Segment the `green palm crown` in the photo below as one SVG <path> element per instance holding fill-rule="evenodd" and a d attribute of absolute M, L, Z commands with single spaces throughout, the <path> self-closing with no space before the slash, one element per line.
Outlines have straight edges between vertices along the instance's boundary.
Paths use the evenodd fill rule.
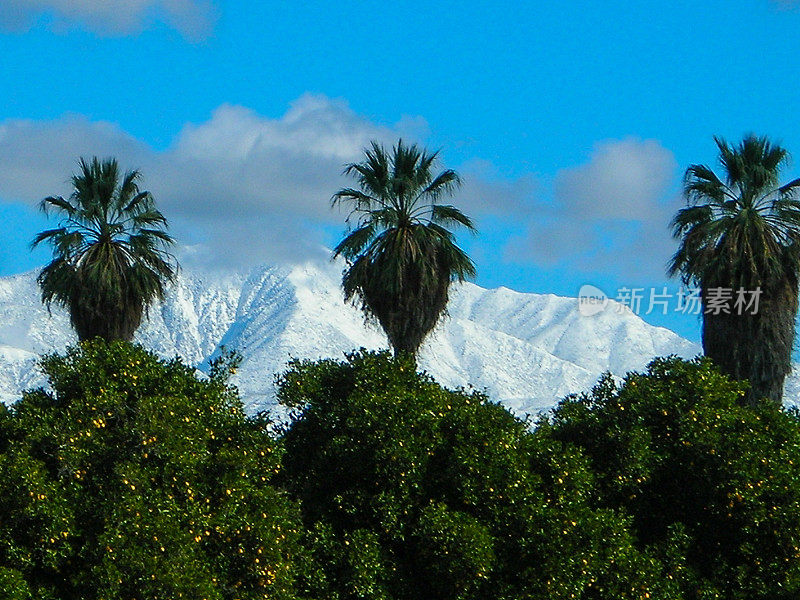
<path fill-rule="evenodd" d="M 117 161 L 93 158 L 90 163 L 81 158 L 79 173 L 72 176 L 73 191 L 68 199 L 58 196 L 46 197 L 40 205 L 44 213 L 56 212 L 61 218 L 59 227 L 40 232 L 32 242 L 32 248 L 46 242 L 53 248 L 53 259 L 40 273 L 37 280 L 42 292 L 42 301 L 49 307 L 54 301 L 68 309 L 71 323 L 81 340 L 100 337 L 109 341 L 115 339 L 130 340 L 151 303 L 156 299 L 163 299 L 165 282 L 174 280 L 177 266 L 173 266 L 173 257 L 165 250 L 175 242 L 166 231 L 167 223 L 150 193 L 139 189 L 140 172 L 134 169 L 121 175 Z"/>
<path fill-rule="evenodd" d="M 688 205 L 677 213 L 672 222 L 673 235 L 682 241 L 669 266 L 670 275 L 681 274 L 687 283 L 756 287 L 776 278 L 795 277 L 800 257 L 800 202 L 796 199 L 800 178 L 783 185 L 779 184 L 780 173 L 789 158 L 785 148 L 770 143 L 766 137 L 748 136 L 735 148 L 719 138 L 715 138 L 725 176 L 721 179 L 707 165 L 693 165 L 687 170 L 684 189 Z"/>
<path fill-rule="evenodd" d="M 334 257 L 343 256 L 348 264 L 342 282 L 346 301 L 355 301 L 367 316 L 378 319 L 396 353 L 407 352 L 414 356 L 425 337 L 433 328 L 446 309 L 449 284 L 476 276 L 474 263 L 456 243 L 451 227 L 463 227 L 472 232 L 476 231 L 471 219 L 454 206 L 441 203 L 442 199 L 452 195 L 462 182 L 456 172 L 449 169 L 436 173 L 438 152 L 430 153 L 400 140 L 390 151 L 374 141 L 365 151 L 365 161 L 348 165 L 344 173 L 355 178 L 358 187 L 342 189 L 332 196 L 332 205 L 345 204 L 351 209 L 347 222 L 353 226 L 334 251 Z"/>

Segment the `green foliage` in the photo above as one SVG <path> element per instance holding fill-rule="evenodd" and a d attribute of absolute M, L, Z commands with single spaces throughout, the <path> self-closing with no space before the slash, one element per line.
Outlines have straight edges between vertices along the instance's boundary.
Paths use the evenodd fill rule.
<path fill-rule="evenodd" d="M 377 318 L 396 354 L 403 352 L 414 354 L 446 309 L 449 285 L 454 280 L 462 281 L 475 275 L 474 262 L 456 245 L 453 233 L 447 227 L 463 227 L 475 233 L 472 220 L 454 206 L 440 204 L 442 198 L 453 194 L 460 184 L 459 176 L 450 169 L 434 174 L 439 153 L 428 153 L 415 145 L 407 146 L 400 140 L 390 153 L 375 141 L 365 152 L 365 161 L 348 165 L 345 173 L 356 178 L 358 189 L 345 188 L 333 195 L 332 204 L 346 203 L 351 210 L 348 221 L 354 216 L 357 222 L 335 249 L 334 256 L 342 256 L 349 262 L 342 281 L 346 301 L 356 300 L 367 318 Z"/>
<path fill-rule="evenodd" d="M 347 600 L 792 600 L 800 596 L 800 412 L 783 410 L 766 400 L 749 407 L 741 402 L 747 386 L 723 376 L 708 360 L 657 359 L 644 374 L 629 374 L 620 385 L 608 375 L 589 393 L 568 398 L 533 427 L 479 393 L 447 390 L 416 370 L 413 358 L 361 351 L 342 361 L 294 362 L 280 380 L 279 398 L 294 414 L 277 439 L 266 416 L 245 417 L 235 390 L 226 381 L 240 359 L 224 351 L 203 380 L 177 360 L 165 362 L 131 343 L 95 341 L 41 360 L 53 391 L 31 390 L 12 408 L 0 408 L 0 598 L 15 600 L 318 599 Z"/>
<path fill-rule="evenodd" d="M 46 197 L 41 204 L 43 212 L 56 211 L 62 218 L 58 227 L 39 233 L 32 242 L 33 247 L 45 242 L 53 247 L 53 260 L 41 271 L 38 280 L 42 293 L 42 301 L 49 306 L 54 302 L 68 308 L 72 325 L 82 341 L 98 336 L 108 341 L 119 339 L 130 341 L 152 300 L 164 298 L 164 281 L 172 281 L 175 274 L 171 256 L 164 250 L 175 242 L 166 232 L 166 220 L 157 209 L 150 193 L 139 189 L 140 172 L 134 170 L 124 173 L 120 182 L 120 170 L 115 159 L 101 161 L 95 158 L 90 162 L 80 160 L 80 173 L 72 177 L 73 192 L 69 199 L 58 197 Z"/>
<path fill-rule="evenodd" d="M 665 575 L 667 562 L 636 549 L 627 517 L 612 508 L 593 508 L 594 482 L 587 459 L 573 446 L 531 433 L 529 425 L 480 394 L 444 390 L 427 376 L 418 374 L 411 360 L 364 352 L 351 355 L 346 361 L 296 362 L 280 381 L 279 399 L 297 414 L 284 436 L 286 451 L 281 480 L 301 502 L 307 530 L 306 543 L 313 557 L 303 581 L 309 597 L 339 600 L 362 599 L 592 599 L 675 598 L 676 587 Z"/>
<path fill-rule="evenodd" d="M 800 201 L 797 197 L 800 179 L 781 185 L 779 181 L 781 172 L 788 162 L 788 151 L 765 138 L 750 135 L 735 147 L 715 137 L 724 174 L 721 178 L 707 165 L 692 165 L 687 169 L 684 192 L 688 206 L 678 211 L 672 222 L 674 237 L 680 240 L 680 245 L 669 265 L 670 276 L 680 274 L 685 282 L 693 282 L 702 288 L 705 307 L 710 289 L 761 290 L 757 314 L 750 311 L 710 312 L 704 313 L 703 344 L 705 353 L 727 374 L 737 379 L 748 379 L 752 385 L 746 399 L 751 403 L 765 396 L 780 404 L 785 376 L 790 372 L 798 301 L 798 273 L 800 269 Z"/>
<path fill-rule="evenodd" d="M 108 345 L 99 340 L 69 350 L 64 356 L 50 355 L 41 361 L 53 391 L 30 391 L 13 407 L 0 413 L 0 581 L 12 582 L 18 598 L 25 598 L 25 583 L 37 599 L 148 599 L 205 598 L 211 600 L 259 598 L 293 598 L 293 565 L 298 548 L 299 516 L 295 505 L 271 484 L 280 466 L 281 449 L 268 430 L 270 423 L 264 416 L 246 418 L 236 392 L 224 382 L 225 360 L 219 362 L 216 376 L 203 381 L 177 360 L 163 362 L 139 347 L 117 341 Z"/>
<path fill-rule="evenodd" d="M 30 589 L 21 573 L 18 571 L 4 567 L 0 567 L 0 590 L 3 600 L 31 600 L 31 596 Z"/>
<path fill-rule="evenodd" d="M 707 359 L 688 362 L 672 358 L 653 361 L 645 374 L 630 374 L 619 387 L 608 376 L 590 393 L 561 402 L 550 422 L 542 422 L 535 435 L 576 446 L 589 457 L 596 479 L 599 506 L 631 515 L 638 546 L 653 555 L 683 557 L 683 566 L 670 575 L 681 584 L 682 598 L 748 600 L 800 598 L 800 414 L 784 410 L 767 401 L 748 407 L 740 405 L 746 386 L 723 377 Z"/>

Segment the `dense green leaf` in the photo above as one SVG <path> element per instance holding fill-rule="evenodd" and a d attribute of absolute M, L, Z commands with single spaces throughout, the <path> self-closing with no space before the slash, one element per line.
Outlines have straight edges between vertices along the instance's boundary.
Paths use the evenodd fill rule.
<path fill-rule="evenodd" d="M 281 451 L 264 416 L 246 417 L 238 396 L 219 374 L 235 363 L 217 364 L 217 373 L 203 381 L 178 360 L 164 362 L 137 346 L 117 341 L 108 345 L 98 339 L 41 361 L 53 391 L 32 390 L 10 409 L 0 408 L 0 597 L 23 600 L 173 600 L 179 598 L 218 600 L 295 600 L 294 572 L 301 563 L 299 510 L 272 484 L 280 466 Z"/>

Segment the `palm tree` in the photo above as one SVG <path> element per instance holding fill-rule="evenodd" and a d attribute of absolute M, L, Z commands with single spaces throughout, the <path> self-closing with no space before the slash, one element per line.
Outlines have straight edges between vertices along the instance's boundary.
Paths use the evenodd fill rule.
<path fill-rule="evenodd" d="M 672 222 L 673 235 L 681 244 L 667 267 L 670 275 L 681 274 L 683 281 L 700 287 L 704 305 L 702 340 L 705 353 L 726 373 L 737 379 L 749 379 L 750 385 L 747 400 L 752 403 L 763 397 L 781 403 L 785 376 L 790 372 L 798 301 L 798 272 L 800 268 L 800 204 L 797 197 L 800 178 L 780 186 L 780 175 L 789 158 L 788 151 L 765 138 L 750 135 L 735 147 L 716 137 L 723 177 L 719 178 L 709 166 L 692 164 L 686 172 L 684 192 L 688 205 L 678 212 Z M 728 312 L 709 305 L 713 296 L 721 297 L 721 290 L 734 296 L 741 290 L 760 293 L 758 308 L 745 311 L 728 308 Z"/>
<path fill-rule="evenodd" d="M 460 184 L 460 177 L 450 169 L 435 173 L 439 152 L 430 153 L 400 140 L 390 151 L 374 141 L 365 151 L 365 161 L 346 166 L 345 174 L 355 177 L 358 188 L 344 188 L 332 196 L 332 205 L 347 204 L 351 210 L 347 223 L 355 219 L 354 225 L 334 250 L 334 257 L 343 256 L 348 263 L 342 281 L 345 299 L 359 305 L 367 318 L 375 318 L 384 330 L 395 354 L 406 353 L 415 356 L 424 339 L 445 312 L 450 282 L 475 277 L 475 266 L 467 254 L 456 245 L 453 233 L 447 227 L 463 227 L 472 232 L 476 231 L 471 219 L 454 206 L 440 203 L 442 198 L 453 194 Z"/>
<path fill-rule="evenodd" d="M 151 193 L 139 190 L 140 173 L 135 170 L 125 173 L 120 182 L 120 172 L 116 159 L 100 160 L 94 157 L 90 163 L 81 158 L 79 173 L 72 176 L 73 194 L 67 199 L 57 196 L 44 198 L 40 206 L 46 214 L 53 210 L 62 216 L 59 227 L 40 232 L 31 243 L 33 248 L 46 241 L 53 248 L 53 259 L 40 273 L 37 280 L 40 287 L 42 300 L 49 308 L 53 301 L 68 309 L 72 325 L 81 341 L 99 337 L 107 340 L 131 340 L 149 306 L 156 298 L 163 299 L 165 282 L 174 280 L 177 266 L 172 266 L 173 257 L 165 250 L 175 242 L 166 232 L 166 219 L 156 208 Z"/>

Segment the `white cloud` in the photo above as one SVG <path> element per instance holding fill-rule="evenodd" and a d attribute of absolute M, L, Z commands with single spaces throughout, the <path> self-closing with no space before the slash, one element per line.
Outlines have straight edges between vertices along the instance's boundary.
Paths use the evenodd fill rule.
<path fill-rule="evenodd" d="M 558 171 L 554 183 L 554 203 L 537 207 L 538 217 L 532 220 L 527 239 L 512 248 L 511 253 L 516 258 L 533 258 L 547 264 L 569 263 L 572 267 L 588 272 L 619 272 L 623 270 L 632 276 L 663 277 L 665 263 L 674 248 L 667 226 L 680 200 L 673 189 L 677 164 L 672 153 L 656 141 L 630 137 L 620 140 L 610 140 L 596 144 L 587 163 Z"/>
<path fill-rule="evenodd" d="M 608 141 L 597 144 L 587 164 L 559 171 L 555 183 L 555 194 L 557 202 L 572 215 L 586 221 L 602 219 L 645 220 L 654 216 L 665 189 L 670 185 L 676 164 L 672 153 L 654 140 L 641 140 L 634 138 L 628 138 L 618 141 Z"/>
<path fill-rule="evenodd" d="M 138 32 L 158 19 L 177 29 L 188 39 L 198 40 L 208 35 L 213 25 L 215 10 L 211 0 L 3 0 L 0 4 L 0 26 L 13 30 L 23 30 L 31 26 L 44 15 L 53 19 L 53 25 L 59 29 L 79 25 L 97 33 L 108 35 L 123 35 Z"/>
<path fill-rule="evenodd" d="M 75 170 L 79 156 L 97 156 L 118 155 L 138 163 L 149 153 L 148 147 L 127 135 L 114 125 L 103 122 L 91 122 L 79 115 L 69 115 L 57 121 L 43 122 L 24 120 L 11 120 L 0 123 L 0 152 L 4 158 L 0 165 L 0 194 L 4 199 L 29 201 L 38 200 L 48 194 L 68 192 L 69 175 Z"/>
<path fill-rule="evenodd" d="M 533 203 L 538 187 L 538 182 L 532 174 L 527 174 L 514 178 L 503 176 L 491 162 L 480 159 L 471 159 L 459 168 L 464 184 L 458 194 L 458 205 L 466 214 L 477 216 L 479 220 L 483 215 L 490 215 L 504 219 L 511 219 L 517 222 L 521 219 L 529 219 L 532 215 Z"/>
<path fill-rule="evenodd" d="M 242 106 L 222 105 L 203 123 L 186 125 L 166 150 L 158 151 L 114 125 L 74 115 L 47 122 L 12 120 L 0 124 L 0 199 L 31 204 L 50 194 L 69 194 L 69 178 L 80 156 L 115 156 L 125 168 L 141 168 L 146 189 L 151 190 L 173 226 L 173 234 L 186 246 L 182 253 L 186 261 L 215 266 L 245 266 L 267 261 L 301 258 L 319 253 L 326 227 L 343 227 L 344 212 L 330 210 L 329 201 L 332 192 L 350 182 L 341 175 L 344 164 L 360 160 L 363 149 L 373 138 L 390 145 L 399 137 L 424 143 L 428 127 L 421 118 L 405 118 L 392 126 L 379 125 L 353 112 L 344 101 L 306 94 L 294 102 L 281 118 L 268 118 Z M 673 188 L 676 165 L 672 154 L 655 140 L 627 139 L 598 143 L 585 164 L 559 171 L 554 180 L 554 202 L 536 201 L 537 183 L 532 176 L 514 179 L 501 175 L 491 163 L 475 159 L 456 167 L 466 182 L 453 201 L 480 224 L 492 216 L 495 228 L 504 223 L 528 228 L 528 236 L 510 248 L 511 259 L 554 265 L 562 264 L 584 271 L 655 275 L 663 277 L 663 265 L 675 248 L 666 226 L 680 202 Z"/>
<path fill-rule="evenodd" d="M 80 156 L 116 156 L 124 168 L 141 168 L 145 183 L 174 227 L 174 235 L 193 248 L 185 258 L 219 265 L 248 265 L 270 260 L 301 257 L 317 252 L 324 239 L 320 231 L 324 227 L 342 225 L 344 214 L 330 209 L 330 194 L 350 182 L 341 175 L 344 165 L 361 159 L 363 148 L 373 139 L 392 145 L 399 136 L 412 140 L 427 128 L 422 120 L 405 118 L 393 126 L 378 125 L 358 115 L 344 102 L 317 95 L 304 95 L 292 104 L 283 116 L 273 120 L 241 106 L 223 105 L 204 124 L 186 125 L 166 151 L 156 151 L 114 125 L 71 115 L 52 122 L 8 121 L 0 124 L 0 199 L 32 203 L 49 194 L 69 194 L 69 178 Z M 455 201 L 473 216 L 501 210 L 507 213 L 519 210 L 528 189 L 526 181 L 506 182 L 488 177 L 490 170 L 469 166 L 462 172 L 468 183 Z"/>

